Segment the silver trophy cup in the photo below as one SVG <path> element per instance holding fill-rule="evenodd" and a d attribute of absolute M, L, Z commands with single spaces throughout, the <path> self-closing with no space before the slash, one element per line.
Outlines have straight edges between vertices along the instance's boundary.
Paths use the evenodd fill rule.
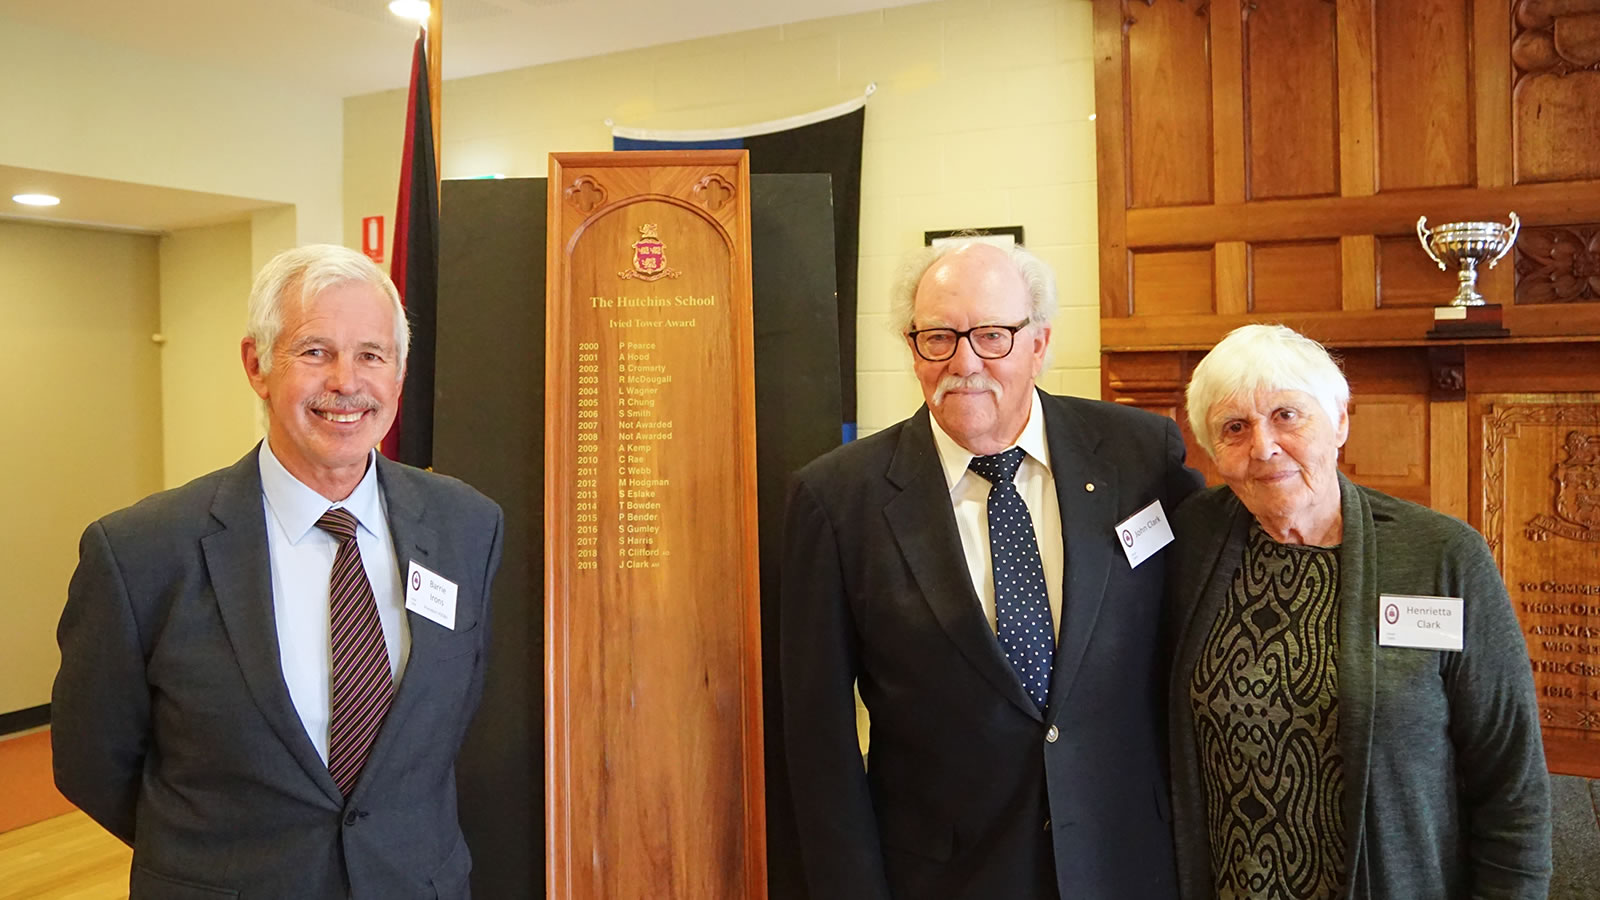
<path fill-rule="evenodd" d="M 1417 224 L 1418 237 L 1428 255 L 1445 271 L 1451 265 L 1458 265 L 1458 290 L 1450 306 L 1455 307 L 1483 306 L 1486 300 L 1476 289 L 1479 264 L 1491 269 L 1514 246 L 1520 229 L 1520 220 L 1515 212 L 1510 212 L 1510 225 L 1493 222 L 1453 222 L 1430 229 L 1426 228 L 1426 216 L 1419 217 Z"/>

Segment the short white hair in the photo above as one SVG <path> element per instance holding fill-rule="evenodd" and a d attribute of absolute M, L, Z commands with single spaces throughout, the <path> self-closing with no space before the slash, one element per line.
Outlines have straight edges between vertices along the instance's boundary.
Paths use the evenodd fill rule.
<path fill-rule="evenodd" d="M 891 320 L 898 333 L 903 335 L 911 329 L 917 288 L 927 271 L 946 256 L 976 245 L 992 246 L 1006 254 L 1025 283 L 1029 300 L 1029 322 L 1050 326 L 1056 314 L 1058 302 L 1055 276 L 1049 265 L 1021 245 L 999 246 L 974 237 L 959 238 L 913 252 L 905 260 L 892 287 L 890 296 Z"/>
<path fill-rule="evenodd" d="M 1209 456 L 1215 457 L 1215 435 L 1209 416 L 1212 406 L 1237 394 L 1252 394 L 1261 390 L 1296 390 L 1312 396 L 1330 419 L 1330 424 L 1337 427 L 1341 413 L 1347 409 L 1350 393 L 1348 383 L 1337 362 L 1321 344 L 1283 325 L 1252 324 L 1236 328 L 1215 345 L 1195 368 L 1186 391 L 1187 414 L 1192 431 Z"/>
<path fill-rule="evenodd" d="M 404 378 L 409 345 L 410 329 L 399 293 L 390 278 L 366 256 L 343 246 L 327 244 L 312 244 L 284 251 L 268 262 L 256 276 L 249 299 L 246 337 L 253 341 L 263 376 L 271 370 L 274 345 L 283 327 L 285 303 L 292 299 L 302 310 L 306 302 L 330 288 L 353 282 L 369 284 L 377 288 L 392 304 L 394 319 L 394 339 L 397 350 L 397 378 Z"/>

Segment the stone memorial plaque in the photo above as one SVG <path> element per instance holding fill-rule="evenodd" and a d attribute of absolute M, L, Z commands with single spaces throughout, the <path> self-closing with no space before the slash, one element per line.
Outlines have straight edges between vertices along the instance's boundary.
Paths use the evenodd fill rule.
<path fill-rule="evenodd" d="M 749 177 L 745 151 L 553 154 L 550 173 L 546 401 L 547 836 L 549 897 L 756 898 L 765 896 L 752 314 L 749 249 Z"/>
<path fill-rule="evenodd" d="M 1504 577 L 1526 641 L 1535 682 L 1546 749 L 1552 773 L 1600 777 L 1600 395 L 1586 394 L 1482 395 L 1482 484 L 1484 533 Z"/>

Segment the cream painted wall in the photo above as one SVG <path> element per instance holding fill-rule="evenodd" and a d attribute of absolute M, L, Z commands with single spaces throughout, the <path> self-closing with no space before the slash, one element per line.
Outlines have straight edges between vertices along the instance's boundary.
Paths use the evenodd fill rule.
<path fill-rule="evenodd" d="M 163 422 L 164 486 L 173 487 L 235 461 L 255 442 L 258 432 L 254 393 L 250 390 L 240 360 L 239 342 L 245 331 L 247 299 L 254 270 L 251 222 L 178 230 L 160 238 L 160 330 L 166 340 L 161 349 L 161 391 L 166 415 Z"/>
<path fill-rule="evenodd" d="M 77 541 L 87 524 L 162 487 L 160 348 L 150 338 L 159 325 L 157 238 L 150 236 L 0 222 L 0 347 L 0 384 L 8 385 L 2 410 L 7 432 L 0 446 L 0 543 L 11 563 L 0 631 L 0 714 L 47 703 L 59 660 L 54 634 L 77 555 Z"/>
<path fill-rule="evenodd" d="M 292 90 L 272 81 L 250 78 L 90 40 L 54 30 L 7 20 L 0 29 L 0 109 L 5 109 L 7 125 L 0 129 L 0 164 L 279 202 L 295 206 L 297 229 L 276 250 L 301 242 L 340 240 L 342 110 L 339 98 Z"/>
<path fill-rule="evenodd" d="M 1048 390 L 1093 397 L 1100 394 L 1091 7 L 1089 0 L 942 0 L 929 3 L 717 37 L 446 82 L 443 89 L 444 177 L 483 175 L 543 176 L 549 152 L 610 149 L 606 119 L 645 128 L 706 128 L 753 123 L 818 109 L 856 96 L 872 81 L 879 89 L 868 102 L 863 153 L 858 367 L 859 423 L 864 434 L 911 414 L 922 402 L 906 349 L 889 324 L 887 290 L 902 254 L 922 244 L 924 230 L 1021 224 L 1030 245 L 1057 269 L 1063 306 L 1055 322 L 1055 364 L 1041 381 Z M 345 100 L 344 238 L 358 246 L 362 216 L 383 214 L 392 223 L 404 118 L 404 92 L 393 91 Z"/>

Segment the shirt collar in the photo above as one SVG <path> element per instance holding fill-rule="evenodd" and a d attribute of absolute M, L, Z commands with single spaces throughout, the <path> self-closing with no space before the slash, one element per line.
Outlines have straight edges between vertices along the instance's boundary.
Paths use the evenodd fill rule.
<path fill-rule="evenodd" d="M 937 450 L 948 488 L 953 491 L 957 484 L 966 473 L 974 454 L 964 448 L 945 432 L 931 412 L 929 418 Z M 1013 446 L 1021 447 L 1027 456 L 1034 459 L 1049 470 L 1050 462 L 1048 443 L 1045 436 L 1042 404 L 1037 390 L 1033 390 L 1031 406 L 1027 423 Z"/>
<path fill-rule="evenodd" d="M 366 471 L 357 486 L 345 500 L 334 504 L 293 476 L 274 455 L 268 441 L 263 439 L 258 459 L 263 491 L 269 508 L 292 543 L 298 543 L 330 508 L 343 507 L 355 516 L 360 526 L 373 535 L 379 535 L 383 520 L 376 474 L 375 451 L 370 451 Z"/>

